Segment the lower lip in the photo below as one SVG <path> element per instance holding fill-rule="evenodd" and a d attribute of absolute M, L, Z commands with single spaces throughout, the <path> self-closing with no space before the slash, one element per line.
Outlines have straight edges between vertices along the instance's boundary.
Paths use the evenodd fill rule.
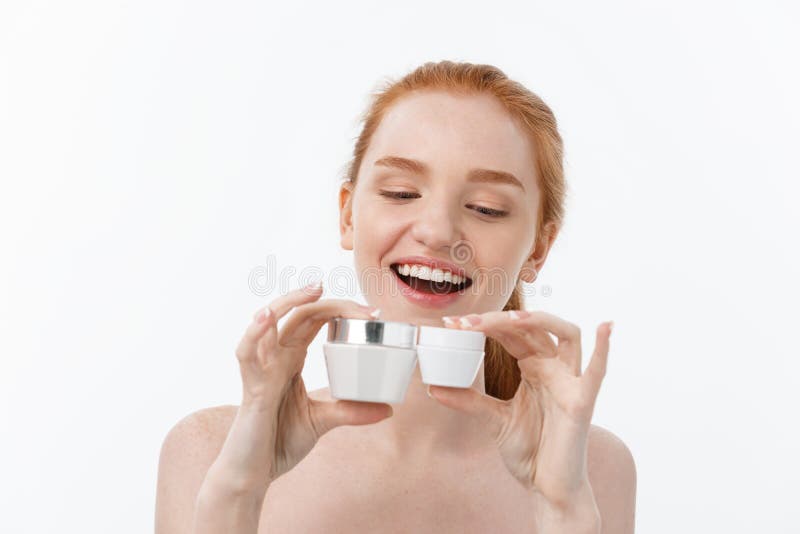
<path fill-rule="evenodd" d="M 407 284 L 398 276 L 396 272 L 392 269 L 399 286 L 400 292 L 407 300 L 417 305 L 430 308 L 444 308 L 448 306 L 464 294 L 464 289 L 450 293 L 429 293 L 418 291 Z"/>

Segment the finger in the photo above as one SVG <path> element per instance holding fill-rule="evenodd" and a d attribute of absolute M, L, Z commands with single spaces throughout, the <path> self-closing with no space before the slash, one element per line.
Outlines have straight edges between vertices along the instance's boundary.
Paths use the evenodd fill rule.
<path fill-rule="evenodd" d="M 503 332 L 496 330 L 489 332 L 484 332 L 487 336 L 491 337 L 500 342 L 501 345 L 512 354 L 521 357 L 530 353 L 532 349 L 516 336 L 507 335 Z M 469 318 L 477 317 L 477 314 L 471 314 L 467 316 L 453 315 L 442 317 L 442 322 L 445 328 L 449 328 L 453 330 L 464 330 L 470 327 Z M 481 330 L 477 328 L 470 328 L 475 330 Z"/>
<path fill-rule="evenodd" d="M 521 379 L 535 387 L 543 386 L 549 388 L 554 386 L 558 387 L 563 379 L 577 380 L 566 363 L 556 358 L 539 358 L 532 357 L 519 360 L 517 363 L 520 370 Z"/>
<path fill-rule="evenodd" d="M 393 415 L 393 407 L 389 404 L 384 403 L 353 401 L 348 400 L 324 401 L 309 398 L 311 419 L 319 438 L 331 429 L 344 425 L 364 425 L 378 422 Z"/>
<path fill-rule="evenodd" d="M 522 310 L 510 310 L 508 311 L 494 311 L 481 314 L 471 314 L 464 317 L 458 322 L 465 329 L 482 331 L 488 336 L 497 339 L 512 355 L 518 359 L 534 356 L 541 357 L 556 357 L 558 350 L 556 345 L 545 329 L 527 320 L 529 312 Z"/>
<path fill-rule="evenodd" d="M 236 351 L 237 357 L 240 361 L 247 359 L 257 358 L 264 366 L 263 355 L 275 347 L 277 336 L 277 322 L 293 306 L 319 298 L 321 294 L 321 284 L 317 286 L 313 283 L 288 293 L 274 300 L 267 306 L 257 311 L 254 315 L 254 320 L 248 328 Z"/>
<path fill-rule="evenodd" d="M 576 325 L 547 312 L 523 310 L 513 310 L 515 313 L 508 312 L 509 319 L 505 324 L 516 324 L 523 326 L 523 330 L 528 331 L 551 333 L 557 337 L 558 343 L 556 350 L 556 356 L 568 366 L 575 376 L 579 376 L 581 369 L 581 331 Z M 548 344 L 541 336 L 536 339 L 554 348 L 556 346 L 547 334 Z M 503 321 L 498 317 L 497 321 L 503 326 Z"/>
<path fill-rule="evenodd" d="M 441 318 L 445 328 L 458 329 L 460 328 L 460 324 L 457 316 L 445 316 Z"/>
<path fill-rule="evenodd" d="M 580 376 L 582 363 L 581 332 L 578 326 L 554 315 L 543 311 L 530 311 L 528 316 L 519 319 L 544 329 L 553 334 L 558 338 L 558 345 L 557 350 L 558 358 L 566 364 L 574 376 Z"/>
<path fill-rule="evenodd" d="M 265 309 L 271 313 L 259 312 L 246 330 L 244 335 L 240 341 L 235 352 L 238 360 L 242 362 L 256 359 L 258 355 L 257 346 L 259 341 L 267 331 L 274 328 L 276 323 L 274 315 L 269 308 Z"/>
<path fill-rule="evenodd" d="M 263 368 L 267 363 L 267 358 L 269 354 L 273 354 L 277 347 L 278 337 L 278 329 L 277 318 L 268 305 L 264 311 L 266 319 L 269 325 L 262 335 L 257 341 L 256 346 L 256 351 L 259 362 Z"/>
<path fill-rule="evenodd" d="M 330 319 L 334 317 L 342 317 L 362 319 L 375 319 L 378 315 L 376 309 L 345 299 L 324 299 L 319 301 L 298 306 L 280 329 L 279 338 L 280 345 L 284 347 L 307 347 L 315 337 L 322 326 Z"/>
<path fill-rule="evenodd" d="M 285 294 L 271 301 L 269 305 L 259 310 L 255 313 L 254 318 L 257 318 L 262 312 L 266 312 L 267 308 L 271 309 L 276 317 L 276 323 L 280 319 L 293 308 L 301 304 L 315 300 L 322 295 L 322 286 L 321 282 L 315 282 L 296 289 Z"/>
<path fill-rule="evenodd" d="M 499 436 L 507 416 L 508 401 L 503 401 L 482 393 L 472 388 L 457 388 L 433 385 L 429 385 L 428 389 L 430 396 L 442 404 L 477 418 L 484 424 L 493 437 Z"/>
<path fill-rule="evenodd" d="M 610 344 L 610 337 L 613 326 L 613 322 L 607 322 L 600 325 L 597 330 L 595 348 L 591 359 L 583 376 L 588 382 L 592 392 L 596 397 L 606 373 L 608 356 Z"/>
<path fill-rule="evenodd" d="M 509 310 L 500 313 L 496 319 L 497 323 L 496 329 L 500 332 L 508 333 L 505 335 L 522 335 L 530 347 L 528 356 L 533 355 L 542 358 L 549 358 L 556 357 L 558 352 L 558 347 L 546 330 L 537 324 L 524 320 L 531 315 L 528 310 Z"/>

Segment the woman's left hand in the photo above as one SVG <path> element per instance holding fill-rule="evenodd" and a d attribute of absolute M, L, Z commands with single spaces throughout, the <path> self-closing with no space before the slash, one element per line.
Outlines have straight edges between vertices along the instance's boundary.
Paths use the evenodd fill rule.
<path fill-rule="evenodd" d="M 470 388 L 454 388 L 432 385 L 429 389 L 432 396 L 445 405 L 480 417 L 494 437 L 505 464 L 511 473 L 526 489 L 539 494 L 559 513 L 570 513 L 578 502 L 596 506 L 588 479 L 587 464 L 588 435 L 595 402 L 606 370 L 612 322 L 602 323 L 597 330 L 595 350 L 585 372 L 581 374 L 581 339 L 578 327 L 553 315 L 540 311 L 515 310 L 490 312 L 450 318 L 444 323 L 446 327 L 480 331 L 497 340 L 517 361 L 521 374 L 521 382 L 513 398 L 503 401 Z M 548 333 L 554 334 L 558 340 L 557 345 Z"/>

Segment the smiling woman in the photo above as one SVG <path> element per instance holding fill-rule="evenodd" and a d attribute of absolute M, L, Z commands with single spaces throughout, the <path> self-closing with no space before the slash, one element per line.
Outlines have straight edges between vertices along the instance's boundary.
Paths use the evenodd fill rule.
<path fill-rule="evenodd" d="M 165 439 L 160 462 L 157 532 L 470 532 L 633 533 L 636 478 L 631 452 L 615 435 L 591 424 L 593 408 L 605 372 L 612 324 L 599 325 L 594 353 L 582 374 L 579 328 L 551 314 L 522 310 L 521 283 L 535 281 L 562 224 L 565 190 L 561 141 L 551 109 L 537 96 L 493 66 L 444 61 L 424 65 L 378 92 L 370 106 L 339 194 L 341 246 L 352 251 L 367 308 L 350 301 L 321 299 L 321 285 L 290 292 L 256 313 L 237 350 L 243 383 L 242 406 L 205 409 L 181 421 Z M 332 399 L 325 389 L 307 393 L 300 374 L 309 344 L 329 317 L 374 318 L 379 311 L 383 320 L 484 331 L 486 357 L 471 388 L 425 387 L 417 367 L 402 403 L 393 405 Z M 277 320 L 294 310 L 279 330 Z M 312 502 L 314 513 L 304 513 Z"/>
<path fill-rule="evenodd" d="M 395 245 L 399 249 L 421 250 L 436 259 L 443 252 L 453 257 L 457 242 L 461 244 L 462 265 L 480 275 L 481 289 L 473 288 L 469 298 L 445 301 L 462 313 L 500 309 L 519 309 L 522 304 L 520 282 L 533 282 L 563 222 L 566 186 L 562 162 L 562 141 L 551 109 L 537 96 L 492 66 L 445 62 L 425 65 L 379 92 L 366 115 L 341 192 L 343 246 L 354 251 L 357 266 L 363 274 L 370 267 L 391 267 L 393 250 L 375 251 L 372 242 L 389 243 L 396 237 L 414 242 Z M 520 373 L 515 361 L 496 339 L 487 340 L 486 392 L 500 399 L 511 399 L 520 383 Z M 371 294 L 395 294 L 385 287 L 369 287 L 365 292 L 370 303 L 384 309 L 384 317 L 411 318 L 421 313 L 410 293 L 411 308 L 398 306 Z M 355 201 L 362 220 L 369 221 L 370 231 L 354 235 L 349 218 Z M 369 253 L 389 255 L 389 263 L 376 257 L 361 261 Z M 420 295 L 416 302 L 430 303 L 431 299 Z M 377 193 L 385 202 L 370 201 Z M 432 242 L 420 244 L 426 233 Z M 438 320 L 441 314 L 432 313 L 427 316 Z M 376 217 L 380 211 L 392 217 Z M 354 245 L 354 237 L 362 240 Z"/>

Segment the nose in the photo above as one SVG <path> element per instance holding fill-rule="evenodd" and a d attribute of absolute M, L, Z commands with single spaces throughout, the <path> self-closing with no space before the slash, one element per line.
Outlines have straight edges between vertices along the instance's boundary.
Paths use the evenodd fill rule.
<path fill-rule="evenodd" d="M 431 251 L 440 251 L 450 246 L 459 239 L 459 232 L 456 213 L 452 211 L 451 203 L 448 199 L 440 197 L 430 197 L 418 214 L 412 229 L 412 237 Z"/>

